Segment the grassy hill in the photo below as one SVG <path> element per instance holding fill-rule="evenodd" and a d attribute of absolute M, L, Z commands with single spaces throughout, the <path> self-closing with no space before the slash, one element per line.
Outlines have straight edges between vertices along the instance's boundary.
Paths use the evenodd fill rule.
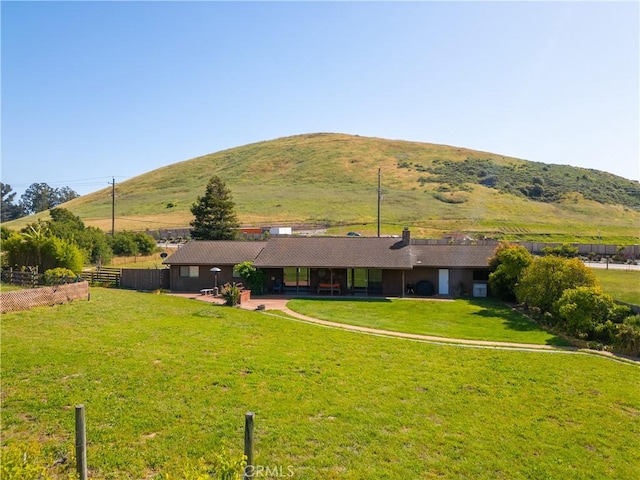
<path fill-rule="evenodd" d="M 640 186 L 635 182 L 603 172 L 559 165 L 549 165 L 451 146 L 346 135 L 324 133 L 294 136 L 242 146 L 177 163 L 147 173 L 116 185 L 116 229 L 141 230 L 187 227 L 192 217 L 189 209 L 212 175 L 219 175 L 231 190 L 241 222 L 246 225 L 279 226 L 303 223 L 326 224 L 329 232 L 337 234 L 356 229 L 364 234 L 376 234 L 378 168 L 382 176 L 383 199 L 381 213 L 383 234 L 397 234 L 407 224 L 417 236 L 438 237 L 447 232 L 461 231 L 501 238 L 552 241 L 606 242 L 624 244 L 639 243 L 640 207 Z M 111 226 L 111 188 L 104 189 L 76 199 L 63 205 L 89 224 L 108 230 Z M 16 228 L 30 221 L 32 217 L 8 223 L 9 227 Z"/>

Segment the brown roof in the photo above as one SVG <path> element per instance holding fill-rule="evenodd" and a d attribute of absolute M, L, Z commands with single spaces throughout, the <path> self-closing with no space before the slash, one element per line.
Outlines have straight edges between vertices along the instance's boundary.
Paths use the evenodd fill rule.
<path fill-rule="evenodd" d="M 398 238 L 357 237 L 274 237 L 267 241 L 189 241 L 162 263 L 174 265 L 234 265 L 247 261 L 254 261 L 255 267 L 264 268 L 299 267 L 316 268 L 358 268 L 411 269 L 415 267 L 454 268 L 487 268 L 488 260 L 492 256 L 497 245 L 441 245 L 413 244 L 404 247 Z"/>
<path fill-rule="evenodd" d="M 486 268 L 495 251 L 496 245 L 411 245 L 411 249 L 413 260 L 413 265 L 417 267 L 439 267 L 444 268 L 467 267 Z"/>
<path fill-rule="evenodd" d="M 173 254 L 163 261 L 164 264 L 179 265 L 235 265 L 247 261 L 253 261 L 264 247 L 267 242 L 259 241 L 189 241 L 181 247 Z"/>
<path fill-rule="evenodd" d="M 358 268 L 411 269 L 411 256 L 408 248 L 396 248 L 398 244 L 398 239 L 391 238 L 345 237 L 279 237 L 270 239 L 264 249 L 256 259 L 254 265 L 263 268 L 292 266 L 314 268 Z"/>

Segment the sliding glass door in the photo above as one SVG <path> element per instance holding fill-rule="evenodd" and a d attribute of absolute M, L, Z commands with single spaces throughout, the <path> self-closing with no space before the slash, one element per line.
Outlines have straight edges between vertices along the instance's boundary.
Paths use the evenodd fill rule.
<path fill-rule="evenodd" d="M 382 269 L 373 269 L 355 268 L 347 270 L 347 288 L 355 293 L 382 293 Z"/>
<path fill-rule="evenodd" d="M 310 273 L 308 268 L 298 267 L 285 267 L 283 270 L 284 280 L 284 284 L 285 288 L 294 288 L 297 290 L 301 288 L 304 289 L 309 289 L 310 283 Z"/>

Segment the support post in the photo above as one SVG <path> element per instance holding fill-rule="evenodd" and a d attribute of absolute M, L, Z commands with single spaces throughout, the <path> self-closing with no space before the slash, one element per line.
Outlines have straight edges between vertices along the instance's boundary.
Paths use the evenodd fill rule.
<path fill-rule="evenodd" d="M 378 182 L 377 203 L 377 236 L 379 239 L 380 235 L 380 225 L 381 219 L 380 220 L 381 205 L 380 207 L 382 194 L 381 191 L 381 170 L 379 167 L 378 172 Z"/>
<path fill-rule="evenodd" d="M 76 442 L 75 440 L 76 458 L 77 470 L 80 480 L 87 480 L 87 464 L 86 441 L 86 435 L 85 412 L 84 405 L 77 405 L 75 408 L 75 434 Z"/>
<path fill-rule="evenodd" d="M 245 414 L 245 424 L 244 447 L 244 454 L 246 457 L 246 467 L 245 465 L 243 480 L 249 480 L 254 478 L 253 453 L 253 441 L 254 419 L 254 412 L 249 412 Z"/>
<path fill-rule="evenodd" d="M 111 232 L 111 236 L 114 237 L 115 229 L 115 178 L 113 177 L 111 182 L 112 188 L 112 194 L 111 192 L 112 200 L 112 219 Z"/>

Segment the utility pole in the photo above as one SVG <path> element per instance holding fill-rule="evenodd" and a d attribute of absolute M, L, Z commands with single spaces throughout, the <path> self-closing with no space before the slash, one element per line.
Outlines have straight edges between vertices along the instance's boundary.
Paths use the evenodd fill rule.
<path fill-rule="evenodd" d="M 381 197 L 382 199 L 381 190 L 381 170 L 379 167 L 378 172 L 378 192 L 377 213 L 377 236 L 379 239 L 380 235 L 380 223 L 381 201 Z"/>
<path fill-rule="evenodd" d="M 112 189 L 112 194 L 111 192 L 112 200 L 112 219 L 111 236 L 114 237 L 115 227 L 115 179 L 116 178 L 112 177 L 112 183 L 111 181 Z"/>

